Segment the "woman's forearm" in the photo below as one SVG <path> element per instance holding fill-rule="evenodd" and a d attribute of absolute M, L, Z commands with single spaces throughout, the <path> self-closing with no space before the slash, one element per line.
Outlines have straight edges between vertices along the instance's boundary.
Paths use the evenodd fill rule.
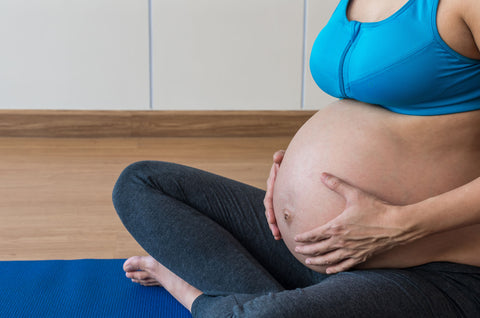
<path fill-rule="evenodd" d="M 420 233 L 424 236 L 460 228 L 476 224 L 480 224 L 480 177 L 469 183 L 445 193 L 432 197 L 420 202 L 403 207 L 401 216 L 404 220 L 404 222 Z"/>
<path fill-rule="evenodd" d="M 358 268 L 397 268 L 409 267 L 437 261 L 445 261 L 480 266 L 480 177 L 469 183 L 450 191 L 411 205 L 399 207 L 397 211 L 394 224 L 404 224 L 409 239 L 402 244 L 361 264 Z"/>

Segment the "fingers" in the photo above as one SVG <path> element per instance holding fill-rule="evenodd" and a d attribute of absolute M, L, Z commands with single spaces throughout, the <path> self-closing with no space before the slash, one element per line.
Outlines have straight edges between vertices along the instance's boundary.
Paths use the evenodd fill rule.
<path fill-rule="evenodd" d="M 275 152 L 273 156 L 273 160 L 276 164 L 280 165 L 283 160 L 284 154 L 285 156 L 285 150 L 280 150 L 276 152 Z"/>
<path fill-rule="evenodd" d="M 278 227 L 276 221 L 273 205 L 273 197 L 274 185 L 277 173 L 284 156 L 285 152 L 284 150 L 280 150 L 275 152 L 273 156 L 273 160 L 274 162 L 271 168 L 269 176 L 267 180 L 267 188 L 264 200 L 265 212 L 268 224 L 273 236 L 275 240 L 279 240 L 282 238 Z"/>
<path fill-rule="evenodd" d="M 275 240 L 279 240 L 282 238 L 281 235 L 280 231 L 277 225 L 275 216 L 273 208 L 269 208 L 271 209 L 266 209 L 266 215 L 267 221 L 269 225 L 270 230 Z"/>
<path fill-rule="evenodd" d="M 267 222 L 272 233 L 275 239 L 277 240 L 281 239 L 281 236 L 280 231 L 277 225 L 275 215 L 273 209 L 267 209 L 265 213 L 266 214 Z"/>
<path fill-rule="evenodd" d="M 264 202 L 265 208 L 266 208 L 265 213 L 266 218 L 268 223 L 272 225 L 276 225 L 276 220 L 272 203 L 271 202 Z"/>
<path fill-rule="evenodd" d="M 269 224 L 269 227 L 273 235 L 275 240 L 280 240 L 282 239 L 280 231 L 278 228 L 279 227 L 275 224 Z"/>
<path fill-rule="evenodd" d="M 267 194 L 270 194 L 268 195 L 273 196 L 273 189 L 278 169 L 276 164 L 274 163 L 271 168 L 269 176 L 267 180 Z"/>
<path fill-rule="evenodd" d="M 349 270 L 350 269 L 362 262 L 360 262 L 355 259 L 351 258 L 349 258 L 339 263 L 334 266 L 330 267 L 327 268 L 326 271 L 327 274 L 333 274 Z"/>
<path fill-rule="evenodd" d="M 322 266 L 336 264 L 348 258 L 348 254 L 346 256 L 344 251 L 339 249 L 340 250 L 335 250 L 323 255 L 315 256 L 310 257 L 305 260 L 305 263 L 309 265 L 324 265 Z"/>
<path fill-rule="evenodd" d="M 266 209 L 265 213 L 266 215 L 267 221 L 269 225 L 270 230 L 272 234 L 276 240 L 280 240 L 281 238 L 281 234 L 279 229 L 277 225 L 275 216 L 272 203 L 271 204 L 271 200 L 270 203 L 265 203 Z"/>
<path fill-rule="evenodd" d="M 326 270 L 326 274 L 332 274 L 348 270 L 357 265 L 365 261 L 366 259 L 365 257 L 361 257 L 356 255 L 352 255 L 352 251 L 341 249 L 337 249 L 326 254 L 318 256 L 306 258 L 305 262 L 307 265 L 311 265 L 328 266 Z"/>
<path fill-rule="evenodd" d="M 273 191 L 275 175 L 275 164 L 273 164 L 270 173 L 270 175 L 267 181 L 267 188 L 264 200 L 265 211 L 267 220 L 269 224 L 275 224 L 276 222 L 273 206 Z"/>
<path fill-rule="evenodd" d="M 316 242 L 324 240 L 329 238 L 342 232 L 340 226 L 328 223 L 324 225 L 307 232 L 296 235 L 294 239 L 297 242 L 301 242 L 305 243 L 310 242 Z"/>
<path fill-rule="evenodd" d="M 273 194 L 274 184 L 276 176 L 279 166 L 278 164 L 274 163 L 271 168 L 269 177 L 267 180 L 267 189 L 264 200 L 265 213 L 269 227 L 275 240 L 281 240 L 281 235 L 276 222 L 273 205 Z"/>
<path fill-rule="evenodd" d="M 296 252 L 303 255 L 310 256 L 319 256 L 337 249 L 334 247 L 330 246 L 329 242 L 326 242 L 326 240 L 318 242 L 317 242 L 305 245 L 300 245 L 295 247 L 295 252 Z"/>
<path fill-rule="evenodd" d="M 351 185 L 339 178 L 327 173 L 321 173 L 321 180 L 328 188 L 344 197 L 347 201 L 351 201 L 353 199 L 358 195 L 359 189 Z"/>

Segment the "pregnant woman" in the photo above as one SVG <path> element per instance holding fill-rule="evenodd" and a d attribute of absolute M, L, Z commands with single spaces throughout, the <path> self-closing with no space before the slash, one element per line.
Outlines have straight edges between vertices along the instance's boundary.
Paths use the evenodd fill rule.
<path fill-rule="evenodd" d="M 480 317 L 480 0 L 341 0 L 330 21 L 319 35 L 312 49 L 310 64 L 313 77 L 322 90 L 340 99 L 317 113 L 298 131 L 286 151 L 275 153 L 266 192 L 210 173 L 171 163 L 147 161 L 132 164 L 122 173 L 114 189 L 113 199 L 120 218 L 133 236 L 151 256 L 129 258 L 124 265 L 127 277 L 140 284 L 163 286 L 197 317 Z"/>

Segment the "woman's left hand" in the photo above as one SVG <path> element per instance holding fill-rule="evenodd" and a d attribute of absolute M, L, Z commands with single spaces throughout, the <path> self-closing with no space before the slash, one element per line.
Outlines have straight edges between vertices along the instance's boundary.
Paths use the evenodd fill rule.
<path fill-rule="evenodd" d="M 313 265 L 327 265 L 327 275 L 347 270 L 365 261 L 373 255 L 383 252 L 397 246 L 417 239 L 419 235 L 402 217 L 401 206 L 391 205 L 357 188 L 334 176 L 324 173 L 321 177 L 322 181 L 328 188 L 342 196 L 346 202 L 344 211 L 338 216 L 324 225 L 305 233 L 300 234 L 295 237 L 296 242 L 300 243 L 294 251 L 307 256 L 306 263 Z"/>

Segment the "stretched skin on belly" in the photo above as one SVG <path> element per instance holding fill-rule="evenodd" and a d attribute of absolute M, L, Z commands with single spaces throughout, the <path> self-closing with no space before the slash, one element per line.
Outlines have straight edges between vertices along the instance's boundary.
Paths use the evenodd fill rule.
<path fill-rule="evenodd" d="M 465 170 L 455 175 L 449 173 L 451 164 L 448 160 L 449 153 L 444 152 L 442 159 L 428 151 L 422 151 L 425 147 L 413 148 L 409 142 L 405 142 L 402 130 L 398 133 L 391 128 L 399 115 L 368 105 L 352 101 L 339 101 L 314 115 L 297 133 L 288 147 L 278 173 L 274 187 L 273 200 L 276 220 L 284 242 L 295 257 L 304 264 L 306 257 L 294 252 L 295 245 L 294 236 L 326 223 L 343 211 L 345 203 L 342 197 L 325 187 L 320 179 L 321 172 L 329 172 L 364 190 L 392 204 L 411 204 L 444 192 L 466 183 L 477 172 Z M 456 250 L 451 241 L 466 240 L 479 230 L 478 226 L 474 228 L 448 232 L 440 235 L 433 235 L 418 241 L 411 245 L 402 246 L 372 258 L 366 263 L 366 267 L 401 267 L 417 265 L 423 261 L 433 261 L 435 256 L 442 260 L 450 260 L 448 252 Z M 325 267 L 307 265 L 318 272 L 324 272 Z"/>

